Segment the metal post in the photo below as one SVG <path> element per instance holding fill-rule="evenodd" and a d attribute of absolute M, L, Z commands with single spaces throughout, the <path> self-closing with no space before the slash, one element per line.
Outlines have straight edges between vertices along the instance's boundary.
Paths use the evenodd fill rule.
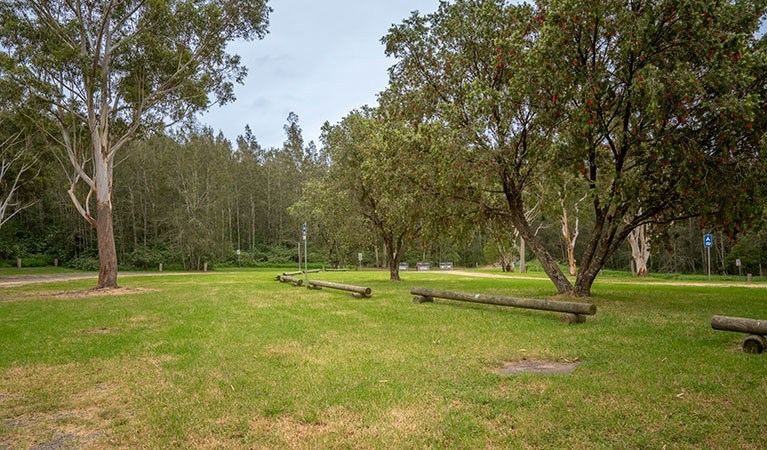
<path fill-rule="evenodd" d="M 707 251 L 708 269 L 708 280 L 711 281 L 711 264 L 710 251 L 710 247 L 707 247 Z"/>
<path fill-rule="evenodd" d="M 308 280 L 308 262 L 307 243 L 305 235 L 304 238 L 304 259 L 305 271 L 304 269 L 305 277 L 305 285 L 309 287 Z"/>

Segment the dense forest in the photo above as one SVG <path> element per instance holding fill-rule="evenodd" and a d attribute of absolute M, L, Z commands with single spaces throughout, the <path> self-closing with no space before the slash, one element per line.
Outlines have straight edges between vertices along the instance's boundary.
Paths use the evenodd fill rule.
<path fill-rule="evenodd" d="M 703 273 L 707 264 L 702 235 L 712 234 L 711 265 L 714 272 L 763 274 L 767 269 L 767 232 L 760 230 L 765 218 L 767 174 L 763 139 L 767 130 L 767 41 L 758 35 L 759 13 L 741 5 L 682 2 L 680 9 L 651 4 L 626 8 L 619 2 L 560 2 L 514 5 L 499 1 L 443 3 L 428 16 L 416 13 L 391 27 L 381 41 L 395 62 L 377 105 L 357 108 L 335 124 L 325 122 L 319 144 L 304 142 L 298 116 L 291 113 L 284 124 L 285 140 L 281 147 L 263 148 L 248 127 L 234 142 L 192 118 L 213 104 L 233 101 L 233 82 L 243 82 L 247 69 L 225 47 L 233 39 L 255 40 L 265 35 L 271 9 L 262 1 L 191 8 L 171 1 L 165 9 L 142 3 L 126 9 L 87 4 L 87 15 L 69 4 L 57 21 L 43 9 L 14 4 L 0 10 L 9 25 L 1 30 L 0 135 L 0 262 L 30 266 L 58 262 L 80 269 L 100 270 L 99 287 L 116 287 L 116 267 L 200 270 L 206 264 L 214 267 L 295 265 L 300 257 L 301 225 L 307 223 L 310 264 L 357 267 L 360 252 L 366 267 L 387 267 L 396 281 L 400 262 L 452 262 L 458 266 L 498 265 L 505 270 L 544 269 L 561 293 L 588 296 L 593 279 L 603 268 L 636 272 Z M 114 27 L 95 27 L 82 17 L 101 16 Z M 67 51 L 52 51 L 64 35 Z"/>

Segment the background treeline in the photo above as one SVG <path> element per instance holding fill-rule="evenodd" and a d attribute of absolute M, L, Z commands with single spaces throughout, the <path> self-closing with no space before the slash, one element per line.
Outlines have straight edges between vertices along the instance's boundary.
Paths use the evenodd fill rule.
<path fill-rule="evenodd" d="M 176 132 L 151 136 L 133 143 L 115 169 L 114 195 L 115 231 L 119 261 L 122 268 L 153 269 L 163 262 L 165 269 L 201 269 L 203 263 L 220 267 L 295 266 L 299 260 L 297 245 L 301 237 L 301 223 L 309 222 L 309 265 L 356 266 L 358 253 L 363 253 L 363 266 L 387 267 L 386 248 L 356 210 L 343 211 L 343 192 L 326 191 L 322 183 L 332 166 L 326 143 L 318 149 L 313 142 L 304 143 L 297 115 L 291 114 L 287 120 L 283 147 L 263 149 L 248 128 L 234 143 L 202 126 L 191 126 Z M 28 184 L 22 194 L 38 202 L 14 216 L 0 230 L 0 259 L 4 266 L 15 265 L 18 257 L 24 266 L 50 265 L 56 259 L 71 267 L 94 270 L 98 267 L 96 231 L 77 213 L 67 194 L 69 185 L 54 148 L 38 147 L 40 171 L 35 184 Z M 501 252 L 519 267 L 519 240 L 499 240 L 489 224 L 456 238 L 413 238 L 402 260 L 410 263 L 450 261 L 462 267 L 501 263 Z M 705 255 L 699 218 L 674 225 L 670 245 L 656 246 L 648 264 L 649 272 L 705 273 Z M 743 273 L 759 274 L 767 268 L 767 233 L 760 231 L 740 236 L 737 242 L 715 233 L 712 251 L 712 272 L 738 274 L 735 259 L 741 259 Z M 540 218 L 539 237 L 563 266 L 567 264 L 567 247 L 561 236 L 561 219 L 554 214 Z M 631 270 L 631 254 L 628 243 L 607 262 L 606 269 Z M 587 214 L 579 217 L 583 234 L 593 225 Z M 535 270 L 537 263 L 527 251 L 528 270 Z M 337 217 L 316 217 L 322 210 Z M 576 254 L 585 242 L 576 241 Z M 325 130 L 323 141 L 331 134 Z"/>

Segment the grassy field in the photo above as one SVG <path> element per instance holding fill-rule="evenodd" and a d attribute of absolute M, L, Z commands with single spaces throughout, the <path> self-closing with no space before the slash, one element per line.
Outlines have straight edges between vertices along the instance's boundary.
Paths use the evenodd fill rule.
<path fill-rule="evenodd" d="M 277 269 L 234 273 L 123 278 L 120 285 L 142 291 L 129 295 L 75 297 L 60 293 L 93 287 L 93 279 L 0 289 L 0 449 L 45 445 L 49 448 L 590 448 L 767 448 L 767 421 L 761 417 L 767 403 L 767 355 L 746 355 L 739 348 L 745 335 L 711 330 L 709 322 L 714 313 L 767 319 L 767 288 L 636 285 L 596 282 L 592 294 L 599 311 L 583 325 L 563 325 L 554 313 L 443 301 L 415 305 L 407 291 L 413 286 L 506 295 L 546 298 L 555 292 L 549 280 L 474 278 L 438 273 L 405 273 L 401 283 L 388 283 L 386 272 L 311 273 L 312 278 L 367 285 L 374 289 L 372 299 L 355 299 L 334 290 L 310 291 L 271 281 Z M 580 363 L 572 375 L 499 375 L 493 371 L 507 362 L 526 359 Z"/>

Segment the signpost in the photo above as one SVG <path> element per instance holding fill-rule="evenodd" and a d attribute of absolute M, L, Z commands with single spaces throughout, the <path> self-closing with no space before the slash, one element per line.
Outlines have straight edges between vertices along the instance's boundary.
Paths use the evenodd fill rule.
<path fill-rule="evenodd" d="M 363 253 L 360 252 L 359 254 L 358 252 L 359 269 L 361 272 L 362 268 Z"/>
<path fill-rule="evenodd" d="M 707 254 L 708 274 L 708 279 L 710 282 L 711 278 L 711 271 L 710 264 L 711 260 L 710 255 L 710 247 L 711 249 L 713 243 L 713 239 L 711 234 L 708 234 L 704 235 L 704 246 L 707 250 Z"/>
<path fill-rule="evenodd" d="M 736 259 L 736 265 L 738 268 L 739 272 L 739 276 L 742 276 L 742 267 L 741 269 L 742 264 L 741 263 L 741 259 Z"/>
<path fill-rule="evenodd" d="M 305 271 L 304 269 L 305 277 L 305 285 L 309 287 L 308 280 L 308 265 L 307 242 L 307 236 L 306 223 L 304 223 L 303 226 L 302 231 L 302 235 L 304 243 L 304 263 Z"/>

